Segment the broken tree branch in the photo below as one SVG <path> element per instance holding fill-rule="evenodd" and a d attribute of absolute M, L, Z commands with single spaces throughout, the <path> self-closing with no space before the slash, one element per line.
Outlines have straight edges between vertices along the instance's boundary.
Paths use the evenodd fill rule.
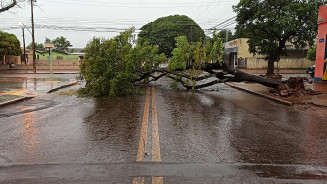
<path fill-rule="evenodd" d="M 0 8 L 0 13 L 8 10 L 12 8 L 17 5 L 17 0 L 13 0 L 11 4 L 5 6 Z"/>

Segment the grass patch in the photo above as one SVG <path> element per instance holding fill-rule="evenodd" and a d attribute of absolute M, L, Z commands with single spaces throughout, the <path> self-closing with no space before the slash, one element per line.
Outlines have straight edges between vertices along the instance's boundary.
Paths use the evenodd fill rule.
<path fill-rule="evenodd" d="M 63 91 L 65 92 L 60 92 L 59 95 L 66 96 L 79 96 L 78 91 L 77 89 L 70 89 L 72 90 Z"/>

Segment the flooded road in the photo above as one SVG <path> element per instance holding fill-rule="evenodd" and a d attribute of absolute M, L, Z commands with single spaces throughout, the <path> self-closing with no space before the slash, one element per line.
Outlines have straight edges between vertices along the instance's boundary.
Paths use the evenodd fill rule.
<path fill-rule="evenodd" d="M 325 183 L 327 179 L 327 124 L 326 120 L 256 96 L 219 84 L 214 87 L 215 91 L 206 90 L 196 93 L 171 90 L 164 86 L 155 85 L 154 87 L 143 88 L 143 95 L 115 99 L 109 98 L 99 99 L 60 95 L 60 91 L 0 109 L 0 183 L 71 183 L 232 183 Z M 75 86 L 66 90 L 80 87 Z"/>
<path fill-rule="evenodd" d="M 55 74 L 51 75 L 39 74 L 9 74 L 11 75 L 0 74 L 0 104 L 16 99 L 23 97 L 32 97 L 41 95 L 46 93 L 50 90 L 56 88 L 65 84 L 68 84 L 76 81 L 77 80 L 73 77 L 79 74 L 69 74 L 61 75 Z"/>

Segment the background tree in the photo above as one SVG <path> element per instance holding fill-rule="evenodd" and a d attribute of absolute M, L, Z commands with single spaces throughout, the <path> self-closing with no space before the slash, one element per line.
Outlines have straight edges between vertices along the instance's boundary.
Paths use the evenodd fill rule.
<path fill-rule="evenodd" d="M 230 41 L 234 39 L 235 39 L 233 33 L 229 30 L 222 30 L 218 32 L 219 36 L 222 40 L 223 43 Z M 226 39 L 226 35 L 228 35 L 227 37 L 227 41 Z"/>
<path fill-rule="evenodd" d="M 42 43 L 35 43 L 35 48 L 38 50 L 45 50 L 44 44 Z M 32 43 L 31 43 L 25 48 L 29 49 L 32 49 Z"/>
<path fill-rule="evenodd" d="M 56 50 L 63 51 L 67 51 L 68 49 L 68 47 L 72 47 L 71 43 L 66 38 L 62 36 L 58 37 L 56 39 L 52 40 L 52 44 L 53 43 Z M 46 37 L 46 41 L 48 41 L 47 39 Z"/>
<path fill-rule="evenodd" d="M 309 60 L 314 61 L 316 60 L 316 51 L 317 45 L 314 46 L 308 50 L 307 57 Z"/>
<path fill-rule="evenodd" d="M 20 47 L 20 43 L 16 36 L 14 34 L 10 34 L 5 32 L 0 31 L 0 58 L 1 60 L 4 55 L 14 55 L 18 56 L 22 54 L 22 51 Z"/>
<path fill-rule="evenodd" d="M 16 6 L 17 4 L 17 0 L 0 0 L 0 13 L 8 10 Z"/>
<path fill-rule="evenodd" d="M 45 43 L 52 43 L 51 39 L 47 37 L 45 39 Z"/>
<path fill-rule="evenodd" d="M 171 57 L 173 49 L 176 47 L 176 43 L 175 38 L 179 36 L 185 36 L 189 42 L 194 42 L 201 41 L 205 39 L 205 35 L 202 29 L 195 21 L 188 17 L 184 15 L 175 15 L 159 18 L 153 22 L 148 23 L 141 28 L 142 31 L 137 35 L 149 44 L 158 46 L 160 53 L 164 53 L 167 57 Z"/>
<path fill-rule="evenodd" d="M 318 14 L 319 0 L 283 0 L 273 1 L 251 0 L 241 0 L 236 6 L 232 7 L 237 14 L 236 20 L 238 24 L 237 28 L 243 31 L 249 39 L 248 43 L 250 48 L 249 51 L 254 54 L 258 53 L 259 54 L 266 55 L 266 59 L 268 63 L 267 75 L 274 75 L 274 62 L 278 62 L 281 56 L 286 54 L 286 50 L 285 45 L 287 41 L 291 42 L 297 47 L 305 47 L 308 43 L 312 46 L 317 33 L 317 18 Z"/>

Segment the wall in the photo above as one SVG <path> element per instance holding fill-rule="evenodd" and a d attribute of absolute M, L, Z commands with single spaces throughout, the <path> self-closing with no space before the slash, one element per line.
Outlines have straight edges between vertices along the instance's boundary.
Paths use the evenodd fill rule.
<path fill-rule="evenodd" d="M 80 61 L 78 60 L 54 60 L 52 64 L 53 71 L 54 70 L 79 70 Z M 36 69 L 39 70 L 50 70 L 49 60 L 36 60 Z M 26 64 L 17 63 L 19 64 L 15 63 L 15 68 L 19 70 L 32 70 L 33 68 L 33 62 L 31 61 Z M 9 65 L 0 65 L 0 70 L 7 69 L 9 68 Z M 20 58 L 20 56 L 16 56 L 16 58 Z"/>
<path fill-rule="evenodd" d="M 52 69 L 55 70 L 79 70 L 79 66 L 74 66 L 70 65 L 72 66 L 53 66 Z M 15 66 L 17 70 L 33 70 L 33 66 L 31 65 L 19 65 Z M 50 70 L 50 66 L 48 64 L 47 66 L 37 65 L 36 68 L 38 70 Z"/>
<path fill-rule="evenodd" d="M 278 65 L 280 69 L 305 69 L 315 64 L 315 61 L 311 61 L 305 58 L 292 58 L 286 59 L 288 58 L 283 58 L 277 63 L 276 61 L 275 66 L 276 69 Z M 268 65 L 267 61 L 261 58 L 248 58 L 247 61 L 247 69 L 267 69 Z"/>
<path fill-rule="evenodd" d="M 52 60 L 52 65 L 55 66 L 79 66 L 80 62 L 80 61 L 76 59 L 74 60 Z M 49 66 L 49 60 L 36 60 L 36 64 L 42 66 Z M 31 64 L 30 62 L 29 64 Z"/>

